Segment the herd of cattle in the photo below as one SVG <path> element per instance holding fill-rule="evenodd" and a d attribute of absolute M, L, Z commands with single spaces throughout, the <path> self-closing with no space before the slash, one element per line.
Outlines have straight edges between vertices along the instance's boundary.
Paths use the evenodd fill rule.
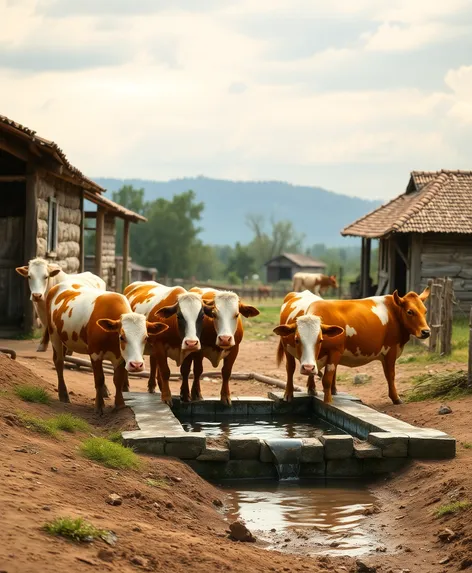
<path fill-rule="evenodd" d="M 44 329 L 38 351 L 45 351 L 50 340 L 58 381 L 58 393 L 61 401 L 68 402 L 69 397 L 64 378 L 64 356 L 73 352 L 90 356 L 95 382 L 97 411 L 103 413 L 104 399 L 108 394 L 103 369 L 103 360 L 110 360 L 114 368 L 115 408 L 124 407 L 123 391 L 128 390 L 128 373 L 142 372 L 144 368 L 144 354 L 150 354 L 149 392 L 155 392 L 157 380 L 163 402 L 171 404 L 169 357 L 179 365 L 182 377 L 181 399 L 185 401 L 202 400 L 200 381 L 205 357 L 216 367 L 223 361 L 221 399 L 225 405 L 231 406 L 229 381 L 243 335 L 242 316 L 248 318 L 256 316 L 260 313 L 254 306 L 244 304 L 235 293 L 207 288 L 168 287 L 152 281 L 131 283 L 122 294 L 108 291 L 103 280 L 89 272 L 68 275 L 55 265 L 41 259 L 34 259 L 16 271 L 28 280 L 32 301 Z M 352 367 L 364 365 L 374 360 L 381 360 L 389 388 L 389 396 L 394 403 L 400 403 L 395 384 L 395 364 L 410 336 L 426 339 L 430 333 L 426 320 L 425 301 L 429 294 L 427 288 L 419 295 L 413 292 L 401 297 L 396 292 L 391 295 L 354 300 L 324 300 L 310 289 L 288 293 L 281 308 L 280 323 L 273 331 L 280 336 L 277 357 L 279 364 L 285 356 L 287 376 L 285 399 L 289 402 L 293 397 L 293 379 L 297 359 L 300 364 L 300 373 L 307 376 L 308 393 L 315 394 L 315 376 L 324 368 L 322 379 L 325 402 L 330 402 L 336 391 L 336 371 L 339 364 Z M 194 376 L 191 391 L 188 384 L 192 363 Z M 332 281 L 333 277 L 324 277 L 324 281 Z"/>

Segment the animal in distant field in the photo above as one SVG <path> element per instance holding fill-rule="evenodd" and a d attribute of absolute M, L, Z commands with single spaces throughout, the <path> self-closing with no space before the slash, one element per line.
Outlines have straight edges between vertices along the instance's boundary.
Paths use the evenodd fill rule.
<path fill-rule="evenodd" d="M 315 378 L 319 369 L 325 367 L 322 383 L 324 391 L 324 400 L 327 404 L 332 401 L 332 387 L 337 365 L 344 350 L 345 332 L 340 326 L 332 325 L 317 313 L 310 310 L 312 304 L 323 299 L 307 290 L 300 293 L 292 292 L 287 294 L 281 307 L 280 324 L 274 329 L 274 333 L 280 336 L 277 354 L 277 361 L 280 366 L 285 355 L 286 362 L 287 382 L 283 400 L 292 401 L 294 392 L 293 379 L 297 359 L 300 363 L 300 374 L 308 376 L 307 385 L 309 394 L 316 395 Z"/>
<path fill-rule="evenodd" d="M 293 285 L 292 287 L 294 292 L 300 292 L 306 289 L 317 295 L 324 295 L 329 288 L 338 288 L 338 284 L 335 275 L 328 276 L 320 273 L 308 273 L 300 272 L 293 275 Z"/>
<path fill-rule="evenodd" d="M 201 295 L 195 292 L 188 292 L 182 286 L 170 287 L 151 281 L 133 282 L 123 292 L 130 302 L 132 309 L 145 315 L 149 321 L 165 322 L 169 329 L 161 336 L 156 337 L 148 346 L 146 352 L 150 354 L 150 375 L 148 383 L 148 392 L 155 392 L 157 375 L 162 401 L 170 405 L 173 403 L 169 385 L 170 371 L 167 361 L 171 357 L 179 367 L 189 354 L 199 351 L 201 347 L 199 339 L 204 319 L 204 312 L 211 314 L 211 310 L 204 305 Z"/>
<path fill-rule="evenodd" d="M 257 290 L 259 302 L 262 299 L 268 299 L 272 292 L 272 287 L 267 285 L 260 285 Z"/>
<path fill-rule="evenodd" d="M 89 272 L 70 274 L 65 273 L 57 264 L 49 262 L 41 258 L 36 258 L 29 261 L 28 265 L 16 268 L 16 271 L 22 276 L 28 279 L 28 283 L 31 293 L 31 299 L 36 312 L 43 327 L 43 334 L 36 352 L 46 352 L 49 341 L 49 335 L 47 327 L 47 320 L 46 301 L 47 295 L 52 287 L 66 280 L 72 280 L 77 284 L 81 284 L 106 291 L 106 284 L 101 278 Z"/>
<path fill-rule="evenodd" d="M 243 325 L 241 315 L 247 318 L 256 316 L 260 313 L 255 307 L 244 304 L 236 293 L 228 291 L 221 291 L 216 289 L 195 287 L 189 290 L 202 296 L 205 308 L 205 314 L 200 338 L 201 342 L 201 350 L 188 356 L 184 361 L 181 367 L 182 382 L 181 395 L 183 401 L 196 400 L 202 400 L 200 378 L 203 372 L 203 358 L 207 358 L 215 369 L 223 360 L 222 373 L 221 400 L 226 405 L 231 405 L 231 399 L 229 385 L 233 365 L 238 355 L 240 344 L 243 338 Z M 194 378 L 190 396 L 188 379 L 193 361 L 194 367 Z"/>
<path fill-rule="evenodd" d="M 57 374 L 59 399 L 63 402 L 69 402 L 69 396 L 64 377 L 64 363 L 65 349 L 90 356 L 94 376 L 96 392 L 95 405 L 97 411 L 102 414 L 104 405 L 103 394 L 105 379 L 103 369 L 103 360 L 110 360 L 114 368 L 115 400 L 115 408 L 120 408 L 124 406 L 122 391 L 127 382 L 127 372 L 141 372 L 144 368 L 143 351 L 148 340 L 167 329 L 167 325 L 157 322 L 148 322 L 143 315 L 132 312 L 129 302 L 123 294 L 108 292 L 64 280 L 49 290 L 46 300 L 48 328 L 53 349 L 53 359 Z"/>
<path fill-rule="evenodd" d="M 339 364 L 352 367 L 362 366 L 378 359 L 382 364 L 389 390 L 388 395 L 394 404 L 400 404 L 401 400 L 398 395 L 395 383 L 395 365 L 411 335 L 423 340 L 430 336 L 430 329 L 426 320 L 426 308 L 423 302 L 429 297 L 429 287 L 420 294 L 411 291 L 401 298 L 396 291 L 392 295 L 378 296 L 363 299 L 349 300 L 329 300 L 314 301 L 306 311 L 323 317 L 323 321 L 345 328 L 345 348 Z"/>

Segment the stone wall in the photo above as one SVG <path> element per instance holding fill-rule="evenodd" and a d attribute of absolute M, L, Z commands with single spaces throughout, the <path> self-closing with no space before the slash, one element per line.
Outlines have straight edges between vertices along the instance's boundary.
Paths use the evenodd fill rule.
<path fill-rule="evenodd" d="M 104 225 L 103 247 L 102 252 L 102 263 L 103 275 L 102 277 L 105 281 L 109 290 L 114 290 L 116 281 L 115 264 L 116 242 L 115 217 L 111 215 L 105 214 Z"/>
<path fill-rule="evenodd" d="M 81 227 L 80 188 L 59 179 L 49 176 L 37 180 L 37 220 L 38 224 L 37 239 L 37 256 L 57 262 L 66 273 L 80 272 L 80 239 Z M 47 253 L 49 197 L 55 197 L 57 202 L 58 217 L 57 246 L 55 256 Z"/>

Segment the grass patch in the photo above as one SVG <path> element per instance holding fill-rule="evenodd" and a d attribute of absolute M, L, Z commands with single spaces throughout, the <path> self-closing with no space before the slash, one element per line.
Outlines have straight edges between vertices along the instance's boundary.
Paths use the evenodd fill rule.
<path fill-rule="evenodd" d="M 168 488 L 169 486 L 168 482 L 163 479 L 159 479 L 149 478 L 145 480 L 146 485 L 156 488 Z"/>
<path fill-rule="evenodd" d="M 80 432 L 87 432 L 91 431 L 90 425 L 84 420 L 71 414 L 67 413 L 63 413 L 56 416 L 50 419 L 50 423 L 59 430 L 71 433 Z"/>
<path fill-rule="evenodd" d="M 54 437 L 56 437 L 58 432 L 57 428 L 51 419 L 44 419 L 36 417 L 23 413 L 18 413 L 17 415 L 22 424 L 29 430 L 42 434 Z"/>
<path fill-rule="evenodd" d="M 128 468 L 135 469 L 139 467 L 141 463 L 139 458 L 131 449 L 110 441 L 104 438 L 95 437 L 85 440 L 80 447 L 80 451 L 83 456 L 111 468 L 124 469 Z"/>
<path fill-rule="evenodd" d="M 244 319 L 243 321 L 245 332 L 245 337 L 251 340 L 263 340 L 268 338 L 273 335 L 273 329 L 279 324 L 280 308 L 281 304 L 277 306 L 273 305 L 269 306 L 270 305 L 258 306 L 256 303 L 256 306 L 260 312 L 258 316 L 248 319 Z"/>
<path fill-rule="evenodd" d="M 472 442 L 462 442 L 462 446 L 466 449 L 472 449 Z"/>
<path fill-rule="evenodd" d="M 25 384 L 21 385 L 15 386 L 14 390 L 16 395 L 22 400 L 28 402 L 38 403 L 45 404 L 49 404 L 51 400 L 51 396 L 47 391 L 42 388 L 30 385 Z"/>
<path fill-rule="evenodd" d="M 406 402 L 417 402 L 432 399 L 441 399 L 452 400 L 472 393 L 472 389 L 467 387 L 467 372 L 463 371 L 456 371 L 452 372 L 446 372 L 430 374 L 422 374 L 412 378 L 413 386 L 405 395 Z"/>
<path fill-rule="evenodd" d="M 465 500 L 463 501 L 458 501 L 443 505 L 438 508 L 435 512 L 435 516 L 439 518 L 446 515 L 450 515 L 455 514 L 469 508 L 472 504 L 469 500 Z"/>
<path fill-rule="evenodd" d="M 67 413 L 61 414 L 47 419 L 36 417 L 22 412 L 18 412 L 17 415 L 19 419 L 27 429 L 43 434 L 48 435 L 53 437 L 57 437 L 59 431 L 63 431 L 71 433 L 80 432 L 86 432 L 91 430 L 89 424 L 80 418 L 79 418 Z"/>
<path fill-rule="evenodd" d="M 43 528 L 45 531 L 52 535 L 64 537 L 79 542 L 88 542 L 108 533 L 107 531 L 99 529 L 88 523 L 82 518 L 60 517 L 62 518 L 57 518 L 51 522 L 45 524 Z"/>
<path fill-rule="evenodd" d="M 121 431 L 117 431 L 119 430 L 111 432 L 108 436 L 108 440 L 114 443 L 122 444 L 123 440 Z"/>

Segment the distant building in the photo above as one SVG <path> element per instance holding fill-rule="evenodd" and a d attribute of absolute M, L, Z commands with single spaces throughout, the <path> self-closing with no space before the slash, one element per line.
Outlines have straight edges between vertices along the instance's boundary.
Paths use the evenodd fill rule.
<path fill-rule="evenodd" d="M 125 281 L 128 284 L 138 281 L 155 281 L 157 276 L 157 269 L 150 267 L 150 268 L 140 265 L 129 258 L 128 261 L 128 276 Z M 115 272 L 116 282 L 120 285 L 123 281 L 123 258 L 120 254 L 115 257 Z M 93 272 L 95 267 L 95 255 L 85 255 L 85 270 L 88 271 Z"/>
<path fill-rule="evenodd" d="M 265 263 L 267 275 L 267 283 L 275 283 L 279 281 L 291 281 L 295 273 L 299 272 L 320 273 L 324 273 L 327 265 L 323 262 L 306 255 L 286 253 L 285 252 Z"/>
<path fill-rule="evenodd" d="M 429 279 L 448 277 L 453 279 L 455 297 L 462 309 L 469 312 L 472 301 L 472 171 L 455 171 L 443 170 L 434 172 L 413 171 L 404 193 L 343 229 L 341 235 L 362 237 L 361 274 L 361 296 L 368 294 L 368 278 L 370 274 L 371 239 L 379 239 L 379 263 L 377 296 L 398 290 L 400 296 L 411 290 L 418 292 L 426 286 Z"/>

